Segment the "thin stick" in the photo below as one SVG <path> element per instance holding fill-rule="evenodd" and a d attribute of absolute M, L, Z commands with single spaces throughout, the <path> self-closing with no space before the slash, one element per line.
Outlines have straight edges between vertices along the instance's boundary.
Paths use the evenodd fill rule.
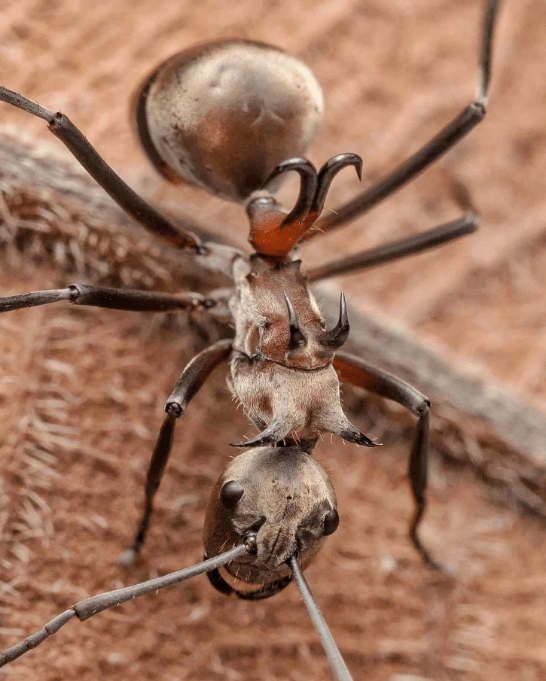
<path fill-rule="evenodd" d="M 294 576 L 295 580 L 320 639 L 332 671 L 335 681 L 353 681 L 352 677 L 347 667 L 319 608 L 305 579 L 295 556 L 291 556 L 289 564 Z"/>

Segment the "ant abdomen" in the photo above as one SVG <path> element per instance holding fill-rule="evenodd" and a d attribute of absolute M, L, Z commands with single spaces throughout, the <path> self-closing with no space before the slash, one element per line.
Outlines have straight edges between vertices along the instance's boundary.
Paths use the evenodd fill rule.
<path fill-rule="evenodd" d="M 287 159 L 304 155 L 319 127 L 323 110 L 323 97 L 320 87 L 309 68 L 296 58 L 279 49 L 262 43 L 240 40 L 223 40 L 197 46 L 176 54 L 159 66 L 148 78 L 135 99 L 137 127 L 142 145 L 157 170 L 172 182 L 185 181 L 230 200 L 243 201 L 254 191 L 261 188 L 275 167 Z"/>

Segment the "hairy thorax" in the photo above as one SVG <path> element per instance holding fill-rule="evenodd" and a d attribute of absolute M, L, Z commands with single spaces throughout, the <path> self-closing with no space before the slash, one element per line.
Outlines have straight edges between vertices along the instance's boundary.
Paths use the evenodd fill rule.
<path fill-rule="evenodd" d="M 285 431 L 283 438 L 291 435 L 304 438 L 317 437 L 321 431 L 335 432 L 340 428 L 345 418 L 341 408 L 339 382 L 337 375 L 332 365 L 310 371 L 294 369 L 267 359 L 252 358 L 239 354 L 232 360 L 231 373 L 234 392 L 243 405 L 247 416 L 262 430 L 275 419 L 282 423 Z"/>
<path fill-rule="evenodd" d="M 260 436 L 244 443 L 245 446 L 276 443 L 289 437 L 296 440 L 317 438 L 321 432 L 332 432 L 345 439 L 362 444 L 370 443 L 347 419 L 341 407 L 339 380 L 332 363 L 335 351 L 347 338 L 349 328 L 343 295 L 341 301 L 339 322 L 333 330 L 327 330 L 316 301 L 309 290 L 305 275 L 300 272 L 300 260 L 276 259 L 255 255 L 248 260 L 241 257 L 234 262 L 235 293 L 230 301 L 230 308 L 235 322 L 236 334 L 233 345 L 234 355 L 231 364 L 231 390 L 242 405 L 247 415 L 261 432 Z"/>

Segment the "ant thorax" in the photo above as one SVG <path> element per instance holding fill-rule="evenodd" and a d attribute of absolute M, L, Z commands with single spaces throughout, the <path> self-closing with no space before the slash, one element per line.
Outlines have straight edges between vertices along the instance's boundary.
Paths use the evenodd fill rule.
<path fill-rule="evenodd" d="M 308 371 L 325 368 L 331 364 L 334 354 L 332 348 L 324 342 L 325 326 L 317 304 L 300 269 L 301 260 L 281 259 L 253 255 L 249 261 L 239 257 L 235 262 L 233 269 L 235 289 L 229 305 L 235 323 L 236 333 L 233 346 L 235 350 L 249 357 L 270 361 L 290 368 Z M 297 338 L 293 338 L 287 307 L 290 303 L 296 316 L 298 328 Z"/>
<path fill-rule="evenodd" d="M 262 432 L 257 437 L 245 442 L 244 446 L 273 444 L 289 437 L 296 440 L 317 438 L 322 432 L 331 432 L 349 441 L 369 445 L 370 441 L 348 421 L 341 407 L 339 378 L 332 364 L 336 348 L 344 342 L 348 334 L 345 304 L 342 298 L 339 322 L 334 329 L 327 331 L 316 301 L 309 290 L 298 260 L 276 259 L 255 255 L 248 261 L 240 257 L 234 264 L 235 292 L 229 304 L 235 322 L 236 334 L 233 346 L 234 356 L 231 363 L 231 389 L 250 419 Z"/>

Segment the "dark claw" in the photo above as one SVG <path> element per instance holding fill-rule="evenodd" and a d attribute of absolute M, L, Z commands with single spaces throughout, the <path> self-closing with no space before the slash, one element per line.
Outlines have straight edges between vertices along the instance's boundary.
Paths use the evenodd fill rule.
<path fill-rule="evenodd" d="M 283 291 L 289 314 L 289 328 L 290 336 L 288 346 L 288 352 L 300 349 L 306 345 L 306 339 L 300 329 L 298 319 L 292 303 L 285 290 Z"/>
<path fill-rule="evenodd" d="M 264 187 L 272 180 L 280 174 L 291 171 L 295 171 L 299 173 L 301 180 L 300 192 L 296 204 L 292 210 L 283 221 L 282 225 L 290 224 L 302 221 L 308 214 L 314 201 L 317 190 L 318 182 L 317 173 L 314 167 L 308 160 L 301 158 L 294 158 L 283 162 L 276 167 L 271 174 L 264 185 Z"/>
<path fill-rule="evenodd" d="M 345 167 L 351 165 L 355 167 L 359 180 L 362 180 L 362 160 L 360 156 L 350 153 L 344 153 L 336 156 L 327 161 L 320 170 L 318 176 L 318 187 L 310 210 L 318 215 L 322 212 L 327 194 L 332 181 L 338 172 Z"/>
<path fill-rule="evenodd" d="M 262 446 L 270 444 L 275 444 L 283 439 L 287 434 L 286 429 L 282 427 L 279 421 L 276 418 L 264 431 L 253 438 L 244 442 L 238 443 L 233 443 L 229 446 L 240 447 L 253 447 Z"/>
<path fill-rule="evenodd" d="M 348 337 L 350 329 L 344 292 L 341 292 L 340 299 L 340 310 L 338 323 L 332 330 L 327 331 L 318 338 L 318 342 L 325 347 L 337 349 L 344 344 Z"/>

